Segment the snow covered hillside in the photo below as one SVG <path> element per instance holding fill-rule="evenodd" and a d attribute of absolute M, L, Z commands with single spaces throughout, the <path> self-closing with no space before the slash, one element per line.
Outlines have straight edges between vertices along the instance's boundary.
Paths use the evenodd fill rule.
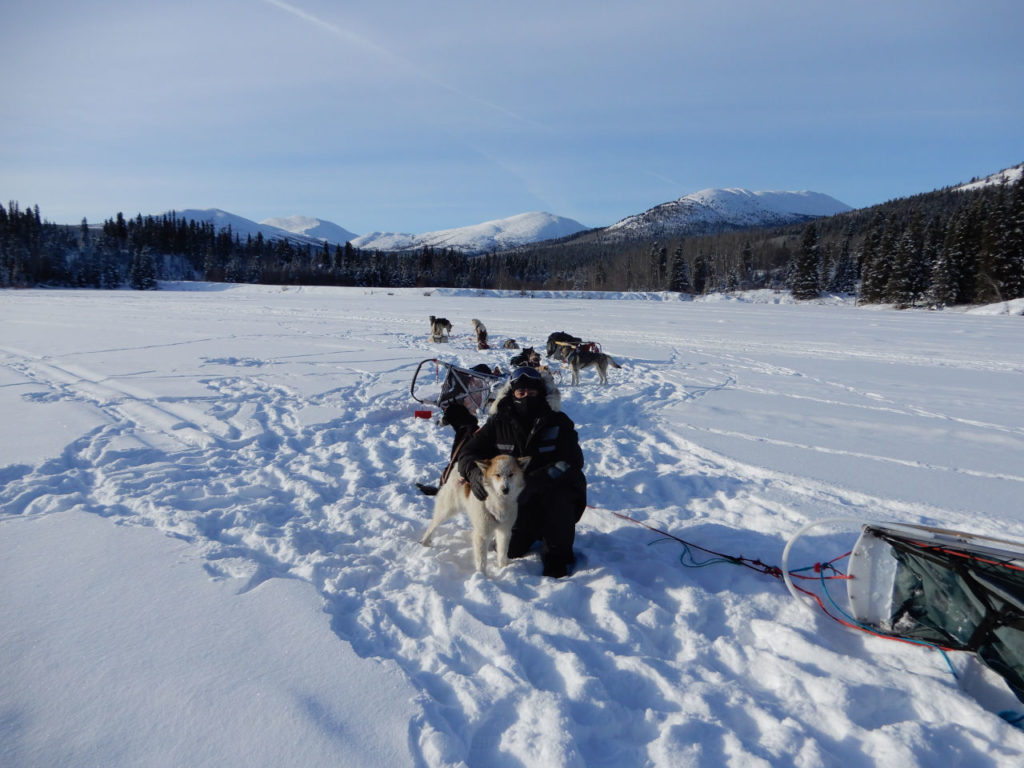
<path fill-rule="evenodd" d="M 571 219 L 541 212 L 526 213 L 480 224 L 419 234 L 375 233 L 358 236 L 332 222 L 301 215 L 266 219 L 258 223 L 218 209 L 190 209 L 174 212 L 180 218 L 211 222 L 219 230 L 229 227 L 243 238 L 260 233 L 267 239 L 286 239 L 319 247 L 325 242 L 332 245 L 351 243 L 354 247 L 370 250 L 393 251 L 413 250 L 425 247 L 449 248 L 469 254 L 483 253 L 570 235 L 585 229 L 583 225 Z"/>
<path fill-rule="evenodd" d="M 955 188 L 957 191 L 968 191 L 989 186 L 997 186 L 1003 184 L 1011 184 L 1018 183 L 1024 175 L 1024 163 L 1011 167 L 990 175 L 984 178 L 961 185 Z"/>
<path fill-rule="evenodd" d="M 288 217 L 278 218 L 268 218 L 259 223 L 293 233 L 313 238 L 332 244 L 344 244 L 357 237 L 357 235 L 332 222 L 312 217 L 299 215 L 293 215 Z"/>
<path fill-rule="evenodd" d="M 586 229 L 582 224 L 571 219 L 542 212 L 532 212 L 470 226 L 429 232 L 418 235 L 376 232 L 358 237 L 352 242 L 355 247 L 371 250 L 392 251 L 413 250 L 425 247 L 439 248 L 449 248 L 469 254 L 493 251 L 571 235 Z"/>
<path fill-rule="evenodd" d="M 852 210 L 850 207 L 825 194 L 806 191 L 797 192 L 767 191 L 752 192 L 744 189 L 705 189 L 654 207 L 642 213 L 627 217 L 607 228 L 609 234 L 627 235 L 631 237 L 651 237 L 665 235 L 695 235 L 740 228 L 776 226 Z"/>
<path fill-rule="evenodd" d="M 849 552 L 863 520 L 921 523 L 1024 541 L 1024 353 L 1019 302 L 970 314 L 795 303 L 785 294 L 763 293 L 686 302 L 671 294 L 518 296 L 479 292 L 179 284 L 155 291 L 0 290 L 0 710 L 0 766 L 426 766 L 601 768 L 680 766 L 1014 768 L 1024 763 L 1024 734 L 997 714 L 1023 708 L 1000 678 L 966 654 L 941 653 L 852 631 L 789 593 L 780 580 L 658 535 L 641 522 L 714 552 L 779 566 L 784 548 L 807 523 L 830 520 L 794 543 L 788 567 L 807 568 Z M 576 422 L 587 464 L 590 504 L 577 530 L 578 567 L 566 580 L 544 579 L 535 553 L 484 580 L 473 572 L 468 522 L 454 519 L 440 529 L 431 548 L 419 545 L 432 505 L 413 483 L 436 480 L 448 457 L 452 431 L 415 415 L 409 387 L 417 364 L 429 358 L 507 366 L 510 352 L 476 349 L 470 319 L 483 319 L 492 337 L 541 347 L 552 330 L 586 335 L 622 363 L 603 388 L 589 370 L 575 388 L 561 369 L 563 408 Z M 450 345 L 427 341 L 429 314 L 449 317 L 454 327 Z M 838 606 L 847 604 L 840 581 L 827 587 Z"/>
<path fill-rule="evenodd" d="M 293 231 L 265 223 L 258 223 L 232 213 L 218 209 L 186 209 L 178 211 L 168 211 L 157 216 L 168 216 L 173 214 L 180 220 L 212 223 L 218 232 L 230 227 L 233 234 L 239 236 L 243 242 L 250 236 L 254 238 L 261 233 L 266 240 L 289 240 L 293 242 L 319 247 L 323 245 L 323 240 L 315 236 Z"/>

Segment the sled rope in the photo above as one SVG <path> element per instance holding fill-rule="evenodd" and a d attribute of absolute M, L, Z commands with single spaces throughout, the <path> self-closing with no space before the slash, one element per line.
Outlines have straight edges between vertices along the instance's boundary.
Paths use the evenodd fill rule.
<path fill-rule="evenodd" d="M 880 638 L 935 650 L 940 653 L 950 673 L 959 685 L 960 677 L 948 655 L 957 649 L 926 641 L 892 635 L 859 622 L 839 605 L 828 590 L 828 581 L 852 578 L 838 570 L 835 563 L 852 555 L 851 551 L 827 561 L 792 570 L 783 570 L 793 540 L 805 531 L 821 523 L 842 521 L 838 519 L 808 524 L 790 540 L 783 555 L 783 567 L 770 566 L 758 560 L 745 557 L 736 557 L 714 551 L 687 541 L 668 532 L 621 513 L 613 512 L 615 516 L 646 528 L 662 537 L 659 541 L 674 540 L 682 545 L 681 564 L 687 567 L 704 567 L 710 565 L 724 563 L 741 565 L 771 576 L 785 579 L 787 587 L 795 596 L 799 593 L 807 596 L 832 620 L 848 628 Z M 996 714 L 1012 727 L 1024 731 L 1024 712 L 1007 709 Z M 819 581 L 821 593 L 827 599 L 832 612 L 820 595 L 793 583 L 792 578 L 803 579 L 815 579 Z M 990 565 L 1000 565 L 1018 570 L 1022 569 L 1008 563 L 982 558 L 975 558 Z M 709 558 L 698 562 L 690 549 L 696 549 L 708 554 Z M 931 547 L 931 549 L 963 557 L 969 557 L 958 552 L 939 547 Z M 806 575 L 808 571 L 813 571 L 817 576 Z"/>
<path fill-rule="evenodd" d="M 1015 710 L 1003 710 L 998 712 L 998 716 L 1000 717 L 1013 727 L 1024 730 L 1024 713 L 1013 711 Z"/>
<path fill-rule="evenodd" d="M 709 565 L 725 563 L 743 566 L 760 573 L 778 578 L 782 577 L 782 570 L 777 566 L 767 564 L 760 560 L 743 556 L 735 556 L 715 551 L 685 540 L 668 532 L 621 513 L 613 512 L 615 516 L 634 523 L 662 536 L 664 540 L 671 539 L 682 545 L 684 550 L 680 558 L 681 564 L 687 567 L 705 567 Z M 791 572 L 792 576 L 803 579 L 817 580 L 818 576 L 805 576 L 804 571 L 812 570 L 823 575 L 825 571 L 830 571 L 836 575 L 827 577 L 833 579 L 844 579 L 849 578 L 838 570 L 831 564 L 847 555 L 843 555 L 825 563 L 819 563 Z M 712 557 L 699 563 L 692 553 L 692 549 L 698 550 Z"/>
<path fill-rule="evenodd" d="M 893 636 L 859 623 L 841 609 L 826 589 L 828 580 L 847 580 L 851 578 L 837 569 L 834 564 L 838 561 L 849 556 L 849 552 L 829 560 L 786 572 L 781 567 L 765 564 L 760 560 L 741 556 L 737 557 L 717 552 L 698 545 L 624 514 L 613 512 L 615 516 L 634 523 L 662 536 L 662 540 L 671 539 L 683 545 L 684 551 L 680 558 L 681 563 L 688 567 L 702 567 L 718 563 L 737 564 L 776 578 L 783 578 L 787 572 L 790 578 L 821 581 L 822 590 L 839 615 L 831 613 L 821 596 L 807 589 L 793 585 L 795 590 L 811 598 L 827 617 L 846 627 L 882 638 L 914 645 L 929 647 L 940 651 L 954 676 L 958 676 L 945 652 L 955 650 L 932 643 Z M 710 554 L 713 558 L 700 562 L 686 562 L 687 557 L 693 560 L 691 548 Z M 818 576 L 807 575 L 806 571 L 814 571 Z"/>

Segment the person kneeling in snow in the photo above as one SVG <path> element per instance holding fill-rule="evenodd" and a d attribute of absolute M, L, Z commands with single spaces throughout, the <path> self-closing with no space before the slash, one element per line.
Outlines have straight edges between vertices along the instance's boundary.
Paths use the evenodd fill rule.
<path fill-rule="evenodd" d="M 503 454 L 529 458 L 526 487 L 519 499 L 517 520 L 512 530 L 508 554 L 510 558 L 522 558 L 539 539 L 544 575 L 559 578 L 567 575 L 574 561 L 573 548 L 575 525 L 580 519 L 586 506 L 586 479 L 583 472 L 584 460 L 574 422 L 560 408 L 560 395 L 549 373 L 530 367 L 520 367 L 513 372 L 507 385 L 500 391 L 491 407 L 489 420 L 464 445 L 458 456 L 459 473 L 468 481 L 475 496 L 482 501 L 487 495 L 477 461 Z"/>

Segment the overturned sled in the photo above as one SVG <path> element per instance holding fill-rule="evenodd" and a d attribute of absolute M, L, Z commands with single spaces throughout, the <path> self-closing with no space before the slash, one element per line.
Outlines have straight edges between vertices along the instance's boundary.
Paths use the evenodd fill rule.
<path fill-rule="evenodd" d="M 857 627 L 886 637 L 938 648 L 943 651 L 968 651 L 1004 679 L 1016 697 L 1024 702 L 1024 543 L 928 526 L 892 523 L 865 523 L 849 557 L 846 578 L 850 617 Z M 798 595 L 788 574 L 785 579 L 794 595 Z"/>
<path fill-rule="evenodd" d="M 483 418 L 488 404 L 498 389 L 508 378 L 508 374 L 495 371 L 485 364 L 466 368 L 434 358 L 419 362 L 409 390 L 413 400 L 421 404 L 435 407 L 443 411 L 451 404 L 459 402 L 472 414 Z M 428 418 L 430 413 L 417 411 L 417 416 L 425 413 Z"/>
<path fill-rule="evenodd" d="M 856 620 L 895 635 L 949 649 L 973 652 L 987 666 L 1004 678 L 1016 696 L 1024 701 L 1024 544 L 927 526 L 888 524 L 865 525 L 849 560 L 848 598 Z"/>

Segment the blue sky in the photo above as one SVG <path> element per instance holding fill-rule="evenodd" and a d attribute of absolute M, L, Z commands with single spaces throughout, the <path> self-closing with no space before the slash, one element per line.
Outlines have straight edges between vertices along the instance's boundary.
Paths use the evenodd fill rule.
<path fill-rule="evenodd" d="M 419 232 L 470 225 L 529 211 L 546 211 L 598 227 L 706 187 L 818 191 L 860 207 L 957 183 L 1024 161 L 1024 4 L 1017 0 L 863 0 L 853 3 L 794 0 L 650 0 L 471 2 L 467 0 L 336 2 L 325 0 L 180 0 L 176 2 L 17 0 L 3 9 L 0 44 L 5 97 L 0 102 L 0 200 L 39 206 L 45 219 L 65 223 L 188 208 L 220 208 L 254 220 L 299 214 L 330 220 L 360 235 L 376 231 Z"/>

